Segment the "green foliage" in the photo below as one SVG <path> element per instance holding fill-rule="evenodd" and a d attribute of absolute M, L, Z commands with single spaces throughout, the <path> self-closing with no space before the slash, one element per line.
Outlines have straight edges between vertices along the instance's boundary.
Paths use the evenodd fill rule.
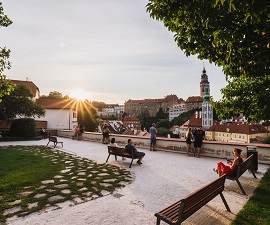
<path fill-rule="evenodd" d="M 63 94 L 57 91 L 52 91 L 54 92 L 50 92 L 48 96 L 44 95 L 40 96 L 40 98 L 49 99 L 69 99 L 69 96 L 65 95 L 66 96 L 61 95 Z"/>
<path fill-rule="evenodd" d="M 167 137 L 169 133 L 170 135 L 172 133 L 169 129 L 162 127 L 158 127 L 157 130 L 157 134 L 158 136 Z"/>
<path fill-rule="evenodd" d="M 24 117 L 31 117 L 36 116 L 40 117 L 45 115 L 45 111 L 43 107 L 32 101 L 31 99 L 33 96 L 32 92 L 30 90 L 27 86 L 23 85 L 17 85 L 12 93 L 9 95 L 7 95 L 2 98 L 2 102 L 0 102 L 0 120 L 10 120 L 16 118 L 17 116 Z"/>
<path fill-rule="evenodd" d="M 265 144 L 270 144 L 270 137 L 268 137 L 262 142 Z"/>
<path fill-rule="evenodd" d="M 98 121 L 99 117 L 98 117 L 96 109 L 89 101 L 86 100 L 80 104 L 80 106 L 78 109 L 78 116 L 77 120 L 81 127 L 85 126 L 86 131 L 92 131 L 92 132 L 96 131 L 99 123 Z"/>
<path fill-rule="evenodd" d="M 237 214 L 235 218 L 231 224 L 234 225 L 263 225 L 270 224 L 270 203 L 269 205 L 270 199 L 270 184 L 269 186 L 270 180 L 270 170 L 268 170 L 264 175 L 254 193 L 250 198 L 248 202 L 244 205 L 243 209 Z"/>
<path fill-rule="evenodd" d="M 167 119 L 161 119 L 156 123 L 157 127 L 162 127 L 168 129 L 172 128 L 171 127 L 171 124 L 169 120 Z"/>
<path fill-rule="evenodd" d="M 147 10 L 152 18 L 162 21 L 167 28 L 174 33 L 175 40 L 179 48 L 185 52 L 186 56 L 195 55 L 201 60 L 205 59 L 214 64 L 223 67 L 223 71 L 230 83 L 223 91 L 224 96 L 222 101 L 215 105 L 217 112 L 224 116 L 229 116 L 241 112 L 251 120 L 269 119 L 269 97 L 270 53 L 270 44 L 269 40 L 270 32 L 270 6 L 267 1 L 223 0 L 195 0 L 165 1 L 149 0 L 147 6 Z M 247 86 L 251 87 L 255 81 L 260 83 L 249 91 Z M 238 81 L 243 81 L 245 85 L 243 88 Z M 230 108 L 236 102 L 236 107 Z M 226 91 L 232 91 L 231 94 Z M 233 99 L 233 103 L 229 102 Z"/>
<path fill-rule="evenodd" d="M 6 69 L 10 69 L 11 65 L 11 64 L 8 59 L 9 59 L 10 55 L 10 50 L 4 47 L 0 47 L 0 102 L 2 101 L 2 97 L 6 95 L 8 95 L 13 91 L 14 87 L 14 85 L 8 82 L 5 75 L 3 75 L 3 71 Z M 0 4 L 0 28 L 2 27 L 6 27 L 12 24 L 12 21 L 5 15 L 3 9 L 1 1 Z"/>
<path fill-rule="evenodd" d="M 157 120 L 163 119 L 167 119 L 169 115 L 169 114 L 164 112 L 161 107 L 158 112 L 157 112 L 155 116 Z"/>
<path fill-rule="evenodd" d="M 212 101 L 211 103 L 215 108 L 220 119 L 225 119 L 240 115 L 242 113 L 246 117 L 248 121 L 257 121 L 268 119 L 270 118 L 270 76 L 266 76 L 258 78 L 251 78 L 247 79 L 241 75 L 240 77 L 234 78 L 228 81 L 228 85 L 221 90 L 223 96 L 221 100 L 217 102 Z"/>
<path fill-rule="evenodd" d="M 93 101 L 92 104 L 92 105 L 98 109 L 98 111 L 102 111 L 102 108 L 106 106 L 106 103 L 97 101 Z"/>
<path fill-rule="evenodd" d="M 36 127 L 35 120 L 30 118 L 23 118 L 19 119 L 16 119 L 12 121 L 10 129 L 10 133 L 12 136 L 21 137 L 34 137 L 36 134 Z"/>
<path fill-rule="evenodd" d="M 179 125 L 179 126 L 183 125 L 186 121 L 190 120 L 196 111 L 201 111 L 201 108 L 195 108 L 197 109 L 193 109 L 188 111 L 181 114 L 177 117 L 172 120 L 171 122 L 171 126 L 175 125 Z"/>

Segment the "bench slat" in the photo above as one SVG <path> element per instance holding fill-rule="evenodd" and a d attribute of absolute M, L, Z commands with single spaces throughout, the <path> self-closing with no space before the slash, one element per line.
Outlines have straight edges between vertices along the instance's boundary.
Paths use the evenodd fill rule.
<path fill-rule="evenodd" d="M 181 224 L 185 220 L 218 195 L 220 195 L 225 206 L 228 211 L 230 210 L 226 201 L 222 193 L 224 189 L 225 180 L 227 175 L 223 175 L 210 183 L 188 195 L 179 201 L 178 201 L 157 213 L 155 215 L 157 218 L 157 224 L 160 224 L 160 219 L 169 224 Z"/>

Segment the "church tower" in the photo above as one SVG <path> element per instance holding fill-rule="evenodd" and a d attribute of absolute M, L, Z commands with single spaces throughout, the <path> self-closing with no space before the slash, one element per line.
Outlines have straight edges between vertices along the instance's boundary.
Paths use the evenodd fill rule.
<path fill-rule="evenodd" d="M 206 73 L 205 66 L 203 66 L 203 70 L 201 75 L 200 90 L 200 95 L 203 99 L 204 97 L 204 96 L 207 92 L 209 96 L 210 94 L 210 85 L 208 79 L 208 77 Z"/>
<path fill-rule="evenodd" d="M 203 100 L 202 109 L 202 127 L 205 129 L 207 129 L 213 125 L 213 108 L 211 104 L 210 103 L 210 97 L 209 93 L 205 93 Z"/>

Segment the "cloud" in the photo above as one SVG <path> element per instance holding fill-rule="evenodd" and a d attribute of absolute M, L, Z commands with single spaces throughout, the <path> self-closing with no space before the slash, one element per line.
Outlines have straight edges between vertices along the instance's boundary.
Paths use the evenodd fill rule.
<path fill-rule="evenodd" d="M 61 42 L 58 46 L 61 48 L 63 48 L 67 46 L 65 43 Z"/>

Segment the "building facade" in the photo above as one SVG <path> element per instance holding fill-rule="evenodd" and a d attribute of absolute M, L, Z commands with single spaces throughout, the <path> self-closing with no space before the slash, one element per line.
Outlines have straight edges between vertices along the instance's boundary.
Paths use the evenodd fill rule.
<path fill-rule="evenodd" d="M 262 140 L 270 136 L 270 133 L 263 125 L 259 124 L 255 124 L 230 123 L 226 124 L 217 124 L 210 127 L 205 133 L 205 139 L 207 140 L 214 141 L 229 142 L 250 143 L 256 140 Z"/>
<path fill-rule="evenodd" d="M 177 105 L 173 105 L 169 110 L 169 121 L 172 121 L 173 119 L 173 118 L 177 117 L 183 113 L 184 111 L 185 113 L 186 107 L 185 109 L 185 104 L 175 104 Z"/>
<path fill-rule="evenodd" d="M 183 99 L 179 98 L 175 95 L 168 95 L 164 98 L 160 99 L 151 99 L 137 100 L 133 100 L 129 99 L 124 105 L 125 109 L 125 111 L 128 115 L 135 116 L 135 117 L 140 115 L 151 116 L 155 116 L 157 112 L 158 112 L 160 108 L 166 113 L 169 113 L 169 110 L 173 105 L 183 103 Z"/>
<path fill-rule="evenodd" d="M 42 105 L 46 111 L 46 113 L 44 117 L 39 118 L 35 118 L 36 121 L 47 121 L 47 129 L 67 129 L 69 130 L 74 129 L 78 125 L 77 116 L 76 104 L 74 99 L 49 99 L 41 98 L 36 100 L 37 104 Z"/>

